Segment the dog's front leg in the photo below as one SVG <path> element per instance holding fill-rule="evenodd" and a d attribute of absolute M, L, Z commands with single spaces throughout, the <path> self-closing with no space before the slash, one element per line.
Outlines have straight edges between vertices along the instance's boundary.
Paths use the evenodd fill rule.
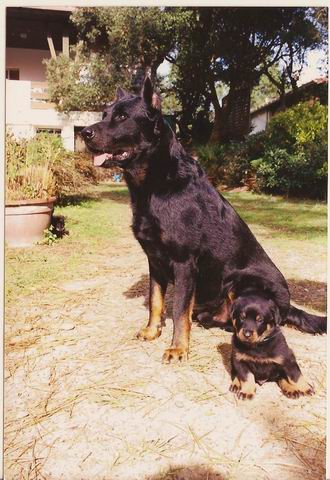
<path fill-rule="evenodd" d="M 191 320 L 194 303 L 194 299 L 196 280 L 196 269 L 194 261 L 188 261 L 184 263 L 176 263 L 174 266 L 174 288 L 173 311 L 173 334 L 172 343 L 169 349 L 165 350 L 163 357 L 163 362 L 168 363 L 172 361 L 186 361 L 188 358 L 190 332 L 191 326 Z"/>
<path fill-rule="evenodd" d="M 149 261 L 150 286 L 149 289 L 149 320 L 147 326 L 143 328 L 138 332 L 137 337 L 142 340 L 146 340 L 150 341 L 158 338 L 161 334 L 165 305 L 164 301 L 167 287 L 167 280 L 162 276 L 160 272 L 155 269 Z"/>

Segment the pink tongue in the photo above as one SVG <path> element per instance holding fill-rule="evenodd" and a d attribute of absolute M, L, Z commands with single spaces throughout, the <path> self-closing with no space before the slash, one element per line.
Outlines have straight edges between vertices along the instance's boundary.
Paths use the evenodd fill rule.
<path fill-rule="evenodd" d="M 111 157 L 112 156 L 107 153 L 103 153 L 105 154 L 95 155 L 93 158 L 94 166 L 101 166 L 105 161 Z"/>

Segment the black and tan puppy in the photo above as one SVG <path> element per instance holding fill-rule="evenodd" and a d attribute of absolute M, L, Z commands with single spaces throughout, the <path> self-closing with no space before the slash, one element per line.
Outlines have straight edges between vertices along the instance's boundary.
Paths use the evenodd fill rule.
<path fill-rule="evenodd" d="M 188 356 L 192 312 L 196 306 L 199 312 L 209 312 L 216 316 L 219 309 L 222 313 L 225 297 L 223 287 L 233 270 L 239 270 L 269 282 L 283 322 L 292 323 L 304 330 L 313 333 L 322 333 L 326 331 L 326 319 L 322 317 L 313 317 L 301 311 L 292 311 L 288 286 L 283 276 L 268 256 L 245 223 L 227 201 L 213 188 L 201 167 L 184 149 L 163 117 L 149 79 L 147 77 L 140 95 L 132 95 L 118 88 L 116 99 L 105 108 L 101 121 L 82 130 L 81 134 L 94 157 L 94 164 L 105 168 L 116 166 L 121 168 L 129 189 L 133 216 L 132 227 L 134 234 L 147 256 L 150 276 L 150 302 L 148 324 L 139 331 L 138 336 L 141 340 L 154 340 L 161 334 L 163 323 L 164 299 L 168 284 L 174 283 L 173 304 L 173 332 L 172 343 L 164 352 L 163 361 L 168 362 L 185 360 Z"/>
<path fill-rule="evenodd" d="M 256 389 L 256 383 L 261 384 L 268 381 L 276 381 L 286 397 L 295 398 L 305 395 L 312 395 L 314 391 L 313 387 L 305 380 L 295 358 L 293 351 L 289 348 L 279 325 L 280 317 L 278 309 L 274 302 L 263 293 L 252 288 L 247 290 L 236 298 L 232 303 L 231 314 L 234 330 L 232 342 L 232 383 L 229 390 L 236 393 L 239 399 L 250 399 L 254 396 Z"/>

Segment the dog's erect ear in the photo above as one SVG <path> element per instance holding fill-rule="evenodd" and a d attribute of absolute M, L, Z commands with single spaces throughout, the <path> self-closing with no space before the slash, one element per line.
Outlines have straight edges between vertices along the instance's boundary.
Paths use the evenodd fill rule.
<path fill-rule="evenodd" d="M 142 95 L 141 95 L 148 107 L 151 107 L 160 111 L 161 109 L 161 100 L 159 96 L 155 93 L 153 91 L 153 87 L 151 81 L 149 77 L 146 77 L 143 86 L 142 91 Z"/>
<path fill-rule="evenodd" d="M 148 106 L 152 106 L 153 88 L 151 81 L 149 77 L 146 77 L 143 86 L 142 91 L 142 95 L 141 95 L 145 102 Z"/>
<path fill-rule="evenodd" d="M 156 109 L 157 110 L 161 111 L 161 98 L 155 93 L 153 93 L 152 98 L 152 107 Z"/>
<path fill-rule="evenodd" d="M 121 99 L 125 97 L 126 95 L 127 97 L 127 92 L 125 90 L 120 87 L 118 87 L 116 93 L 116 98 L 115 96 L 116 101 Z"/>

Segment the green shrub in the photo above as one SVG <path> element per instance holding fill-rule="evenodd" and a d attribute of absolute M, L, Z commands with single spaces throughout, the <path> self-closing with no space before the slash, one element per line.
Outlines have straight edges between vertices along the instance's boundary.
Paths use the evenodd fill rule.
<path fill-rule="evenodd" d="M 313 106 L 309 102 L 305 102 L 278 114 L 272 119 L 266 132 L 264 150 L 258 162 L 252 162 L 256 172 L 257 187 L 262 191 L 273 193 L 299 196 L 325 198 L 327 191 L 327 107 L 316 102 Z"/>
<path fill-rule="evenodd" d="M 277 114 L 272 118 L 267 129 L 267 144 L 271 147 L 283 148 L 290 152 L 296 151 L 298 149 L 305 149 L 310 147 L 314 143 L 327 143 L 327 120 L 328 110 L 326 105 L 321 105 L 318 101 L 311 105 L 310 102 L 304 102 Z"/>
<path fill-rule="evenodd" d="M 247 142 L 232 142 L 228 144 L 209 144 L 197 147 L 196 151 L 199 161 L 209 176 L 215 184 L 224 184 L 230 187 L 237 186 L 243 184 L 246 179 L 250 174 L 249 148 Z"/>
<path fill-rule="evenodd" d="M 327 107 L 317 102 L 311 105 L 309 101 L 295 106 L 274 116 L 271 121 L 266 131 L 248 136 L 244 142 L 234 142 L 227 144 L 209 144 L 198 147 L 196 151 L 200 162 L 214 182 L 232 187 L 247 183 L 253 186 L 254 190 L 278 194 L 320 198 L 326 198 L 327 185 Z"/>

